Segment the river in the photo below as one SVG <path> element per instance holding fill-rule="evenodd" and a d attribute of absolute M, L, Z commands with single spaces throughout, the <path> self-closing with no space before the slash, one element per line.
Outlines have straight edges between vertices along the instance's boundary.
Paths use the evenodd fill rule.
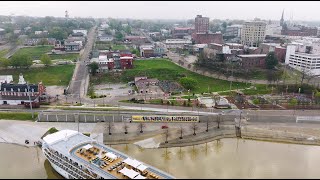
<path fill-rule="evenodd" d="M 317 166 L 320 159 L 320 146 L 314 146 L 276 143 L 270 142 L 236 139 L 223 139 L 205 144 L 179 148 L 179 147 L 163 149 L 142 149 L 132 144 L 126 145 L 112 145 L 112 147 L 148 164 L 168 172 L 178 178 L 316 178 L 320 177 L 320 173 Z M 39 148 L 28 148 L 16 145 L 0 143 L 0 178 L 62 178 L 51 167 Z"/>

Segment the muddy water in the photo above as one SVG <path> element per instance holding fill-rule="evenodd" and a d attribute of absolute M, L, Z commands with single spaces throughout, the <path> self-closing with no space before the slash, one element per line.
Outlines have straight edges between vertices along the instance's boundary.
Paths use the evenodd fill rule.
<path fill-rule="evenodd" d="M 223 139 L 219 141 L 214 141 L 206 144 L 180 148 L 154 149 L 141 149 L 134 145 L 113 145 L 112 147 L 148 164 L 168 172 L 178 178 L 320 178 L 320 172 L 317 167 L 320 160 L 320 146 L 312 146 L 276 143 L 259 141 L 231 139 Z M 62 178 L 51 167 L 39 148 L 30 148 L 9 144 L 0 143 L 0 178 Z"/>

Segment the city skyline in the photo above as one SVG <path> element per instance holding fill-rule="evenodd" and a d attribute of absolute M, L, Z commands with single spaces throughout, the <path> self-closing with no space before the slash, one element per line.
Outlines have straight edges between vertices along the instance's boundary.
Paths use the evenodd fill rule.
<path fill-rule="evenodd" d="M 140 1 L 135 2 L 127 1 L 115 2 L 117 1 L 106 2 L 94 1 L 90 2 L 82 1 L 77 2 L 73 1 L 47 1 L 45 2 L 37 1 L 20 2 L 0 1 L 0 9 L 1 15 L 31 16 L 46 17 L 44 16 L 64 17 L 65 13 L 65 10 L 68 10 L 70 17 L 82 17 L 105 18 L 111 17 L 116 18 L 145 19 L 174 19 L 178 20 L 187 19 L 193 19 L 196 15 L 200 14 L 211 19 L 234 19 L 253 20 L 254 18 L 258 18 L 266 20 L 280 20 L 283 9 L 285 20 L 294 20 L 315 21 L 319 20 L 317 15 L 317 7 L 320 7 L 320 2 L 307 1 L 307 2 L 268 1 L 259 2 L 245 1 L 229 1 L 225 2 L 219 1 L 206 2 L 202 1 L 198 2 L 193 1 L 189 2 L 183 2 L 183 4 L 178 1 L 164 2 L 158 1 L 149 2 L 145 1 L 144 2 Z M 109 8 L 112 7 L 116 7 L 119 6 L 119 8 Z"/>

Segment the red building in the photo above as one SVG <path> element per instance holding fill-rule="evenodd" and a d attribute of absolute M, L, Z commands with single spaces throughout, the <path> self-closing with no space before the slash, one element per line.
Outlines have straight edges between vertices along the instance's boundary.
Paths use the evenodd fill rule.
<path fill-rule="evenodd" d="M 296 36 L 317 36 L 317 31 L 318 31 L 316 27 L 311 27 L 299 26 L 295 26 L 293 27 L 284 27 L 281 32 L 281 35 Z"/>
<path fill-rule="evenodd" d="M 172 34 L 173 38 L 183 38 L 185 36 L 190 35 L 194 32 L 194 28 L 188 27 L 176 27 L 172 30 Z"/>
<path fill-rule="evenodd" d="M 133 67 L 133 57 L 127 56 L 122 56 L 124 57 L 120 57 L 121 69 L 132 69 Z"/>
<path fill-rule="evenodd" d="M 276 57 L 277 57 L 278 61 L 283 63 L 284 61 L 285 63 L 286 49 L 287 48 L 281 47 L 276 47 L 274 52 Z"/>
<path fill-rule="evenodd" d="M 238 58 L 240 58 L 240 62 L 242 67 L 245 68 L 250 68 L 255 67 L 264 68 L 266 67 L 265 60 L 267 55 L 265 54 L 248 54 L 244 55 L 237 55 Z"/>
<path fill-rule="evenodd" d="M 195 33 L 205 33 L 209 32 L 209 18 L 207 17 L 202 17 L 202 15 L 197 15 L 197 17 L 195 19 Z"/>
<path fill-rule="evenodd" d="M 193 37 L 192 37 L 196 44 L 208 44 L 213 43 L 222 44 L 224 43 L 222 34 L 220 33 L 195 33 L 194 32 Z"/>

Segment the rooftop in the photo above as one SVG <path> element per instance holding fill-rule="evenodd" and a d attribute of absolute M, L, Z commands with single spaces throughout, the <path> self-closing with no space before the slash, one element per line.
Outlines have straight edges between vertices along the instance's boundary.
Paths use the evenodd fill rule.
<path fill-rule="evenodd" d="M 239 57 L 265 57 L 268 55 L 266 54 L 248 54 L 244 55 L 236 55 Z"/>

